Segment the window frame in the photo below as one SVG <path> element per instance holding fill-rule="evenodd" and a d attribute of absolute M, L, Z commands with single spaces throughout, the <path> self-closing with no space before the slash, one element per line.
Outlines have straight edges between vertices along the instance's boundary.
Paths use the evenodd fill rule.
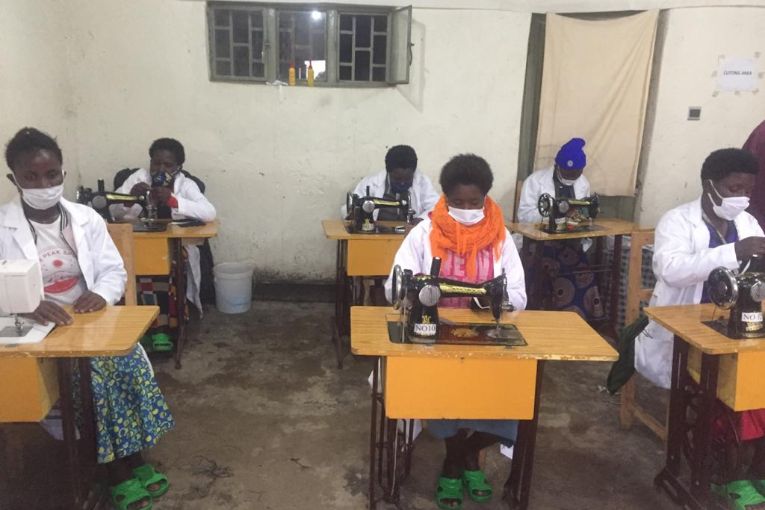
<path fill-rule="evenodd" d="M 211 82 L 218 82 L 264 84 L 271 83 L 278 79 L 280 58 L 278 17 L 280 12 L 289 13 L 319 11 L 325 14 L 325 36 L 326 80 L 314 80 L 314 87 L 347 88 L 373 88 L 390 87 L 409 82 L 409 68 L 411 64 L 411 7 L 370 5 L 299 3 L 280 3 L 227 0 L 208 0 L 206 4 L 206 15 L 208 46 L 208 77 Z M 215 44 L 215 15 L 217 10 L 235 10 L 249 12 L 260 11 L 262 16 L 264 40 L 261 60 L 264 65 L 264 77 L 221 75 L 217 74 L 218 53 Z M 386 34 L 385 81 L 366 81 L 340 80 L 340 60 L 339 56 L 340 36 L 340 15 L 373 16 L 387 15 Z M 394 15 L 408 9 L 409 15 L 406 27 L 406 55 L 399 55 L 394 49 Z M 393 77 L 394 63 L 398 65 L 401 59 L 406 59 L 406 73 L 404 79 Z M 307 79 L 296 80 L 296 86 L 307 86 Z M 233 72 L 234 47 L 231 41 L 231 56 Z M 230 38 L 233 42 L 233 19 Z"/>

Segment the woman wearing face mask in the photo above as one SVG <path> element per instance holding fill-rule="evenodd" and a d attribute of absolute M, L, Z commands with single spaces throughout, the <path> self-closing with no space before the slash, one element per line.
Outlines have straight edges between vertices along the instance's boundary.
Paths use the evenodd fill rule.
<path fill-rule="evenodd" d="M 765 237 L 755 218 L 746 212 L 758 169 L 756 157 L 741 149 L 721 149 L 711 153 L 704 162 L 701 170 L 702 194 L 700 198 L 672 209 L 663 215 L 655 230 L 653 268 L 657 281 L 649 306 L 666 306 L 709 302 L 706 281 L 711 271 L 719 266 L 734 269 L 754 255 L 765 255 Z M 730 416 L 716 425 L 716 430 L 723 431 L 726 424 L 733 424 L 742 443 L 728 445 L 730 464 L 721 466 L 716 478 L 736 509 L 765 508 L 765 448 L 765 410 L 734 413 L 725 407 L 725 415 Z M 669 389 L 673 348 L 673 334 L 652 321 L 635 340 L 635 368 L 657 386 Z"/>
<path fill-rule="evenodd" d="M 485 160 L 475 155 L 458 155 L 451 159 L 441 170 L 440 183 L 443 193 L 429 217 L 416 226 L 407 236 L 395 257 L 394 264 L 417 273 L 429 273 L 433 256 L 439 256 L 442 260 L 440 276 L 465 282 L 482 282 L 497 276 L 504 270 L 507 276 L 507 292 L 509 300 L 516 309 L 523 309 L 526 304 L 524 274 L 516 248 L 505 228 L 501 209 L 487 194 L 491 188 L 493 180 L 492 171 Z M 436 501 L 440 509 L 458 509 L 462 507 L 463 489 L 472 500 L 479 502 L 490 501 L 492 490 L 479 466 L 478 457 L 479 451 L 500 441 L 511 445 L 516 436 L 517 422 L 509 420 L 428 420 L 428 430 L 446 443 L 446 457 L 436 493 Z M 469 307 L 470 298 L 441 299 L 438 306 L 457 307 Z M 386 281 L 386 294 L 390 300 L 391 277 Z M 471 398 L 464 395 L 455 395 L 455 398 Z"/>
<path fill-rule="evenodd" d="M 23 128 L 8 142 L 6 149 L 6 161 L 12 173 L 7 176 L 16 187 L 20 196 L 0 207 L 0 259 L 38 259 L 42 270 L 45 298 L 30 317 L 35 321 L 63 326 L 71 324 L 73 319 L 63 306 L 72 306 L 75 314 L 93 312 L 115 303 L 123 296 L 127 276 L 120 256 L 107 231 L 104 221 L 93 209 L 63 199 L 62 153 L 55 140 L 34 128 Z M 91 357 L 93 402 L 96 421 L 98 463 L 106 464 L 111 486 L 112 502 L 119 510 L 151 508 L 153 499 L 165 493 L 169 486 L 167 478 L 142 459 L 141 451 L 155 445 L 161 436 L 173 427 L 174 423 L 143 350 L 138 346 L 125 357 Z"/>

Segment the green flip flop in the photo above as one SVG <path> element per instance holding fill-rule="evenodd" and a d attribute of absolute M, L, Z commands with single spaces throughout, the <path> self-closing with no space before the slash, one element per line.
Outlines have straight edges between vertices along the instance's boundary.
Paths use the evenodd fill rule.
<path fill-rule="evenodd" d="M 765 480 L 752 480 L 751 482 L 752 484 L 755 488 L 761 495 L 765 496 Z"/>
<path fill-rule="evenodd" d="M 156 333 L 151 336 L 151 340 L 152 350 L 155 352 L 169 352 L 173 350 L 173 343 L 169 335 L 165 333 Z"/>
<path fill-rule="evenodd" d="M 168 478 L 164 474 L 159 472 L 151 465 L 147 463 L 133 470 L 133 472 L 137 480 L 141 483 L 143 487 L 154 500 L 164 495 L 168 490 L 170 485 Z M 157 485 L 160 487 L 153 491 L 148 488 L 153 485 Z"/>
<path fill-rule="evenodd" d="M 153 506 L 153 501 L 151 495 L 145 488 L 141 482 L 134 478 L 132 478 L 110 488 L 111 503 L 115 509 L 122 510 L 129 510 L 135 505 L 144 501 L 148 501 L 148 505 L 139 508 L 142 510 L 152 510 Z"/>
<path fill-rule="evenodd" d="M 734 510 L 748 510 L 753 507 L 760 505 L 765 505 L 765 497 L 755 487 L 752 482 L 745 480 L 739 480 L 720 486 L 713 486 L 713 490 L 728 500 Z"/>
<path fill-rule="evenodd" d="M 467 491 L 470 498 L 474 501 L 480 503 L 484 503 L 490 501 L 493 495 L 493 491 L 484 474 L 481 470 L 465 470 L 462 477 L 462 481 Z"/>
<path fill-rule="evenodd" d="M 436 495 L 436 502 L 439 509 L 444 510 L 462 510 L 463 494 L 462 482 L 461 479 L 455 478 L 439 477 Z M 456 502 L 456 504 L 451 504 L 448 502 Z"/>

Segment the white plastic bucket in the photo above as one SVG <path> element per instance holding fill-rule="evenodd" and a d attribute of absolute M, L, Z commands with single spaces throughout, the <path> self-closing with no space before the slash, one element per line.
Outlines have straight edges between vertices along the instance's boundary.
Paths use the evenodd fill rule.
<path fill-rule="evenodd" d="M 215 265 L 213 269 L 216 298 L 216 306 L 219 311 L 229 314 L 235 314 L 247 312 L 251 308 L 252 294 L 253 265 L 248 263 L 236 263 L 228 262 Z"/>

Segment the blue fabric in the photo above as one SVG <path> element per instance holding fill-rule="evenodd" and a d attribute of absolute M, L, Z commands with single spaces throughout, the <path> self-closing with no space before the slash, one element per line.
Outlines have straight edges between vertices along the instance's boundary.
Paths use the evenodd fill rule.
<path fill-rule="evenodd" d="M 559 166 L 562 171 L 569 170 L 578 170 L 584 168 L 586 165 L 586 155 L 583 150 L 585 142 L 582 138 L 573 138 L 562 146 L 555 157 L 555 163 Z"/>
<path fill-rule="evenodd" d="M 152 373 L 152 369 L 137 346 L 130 354 L 120 357 L 91 357 L 91 384 L 96 425 L 97 459 L 99 463 L 107 463 L 139 452 L 155 445 L 161 436 L 174 427 L 174 420 Z M 75 382 L 75 388 L 79 387 L 79 383 Z M 79 380 L 78 373 L 75 380 Z"/>
<path fill-rule="evenodd" d="M 460 429 L 468 429 L 473 431 L 489 433 L 502 438 L 501 442 L 507 446 L 511 446 L 516 440 L 518 428 L 518 420 L 471 420 L 467 419 L 447 420 L 429 420 L 427 422 L 427 430 L 438 439 L 445 439 L 456 435 Z"/>
<path fill-rule="evenodd" d="M 724 239 L 721 239 L 719 233 L 715 228 L 705 221 L 705 225 L 707 226 L 710 235 L 709 248 L 716 248 L 725 244 L 735 243 L 739 240 L 737 231 L 734 221 L 728 221 L 728 228 Z M 708 294 L 708 286 L 706 281 L 703 286 L 701 303 L 710 303 L 711 301 Z"/>

